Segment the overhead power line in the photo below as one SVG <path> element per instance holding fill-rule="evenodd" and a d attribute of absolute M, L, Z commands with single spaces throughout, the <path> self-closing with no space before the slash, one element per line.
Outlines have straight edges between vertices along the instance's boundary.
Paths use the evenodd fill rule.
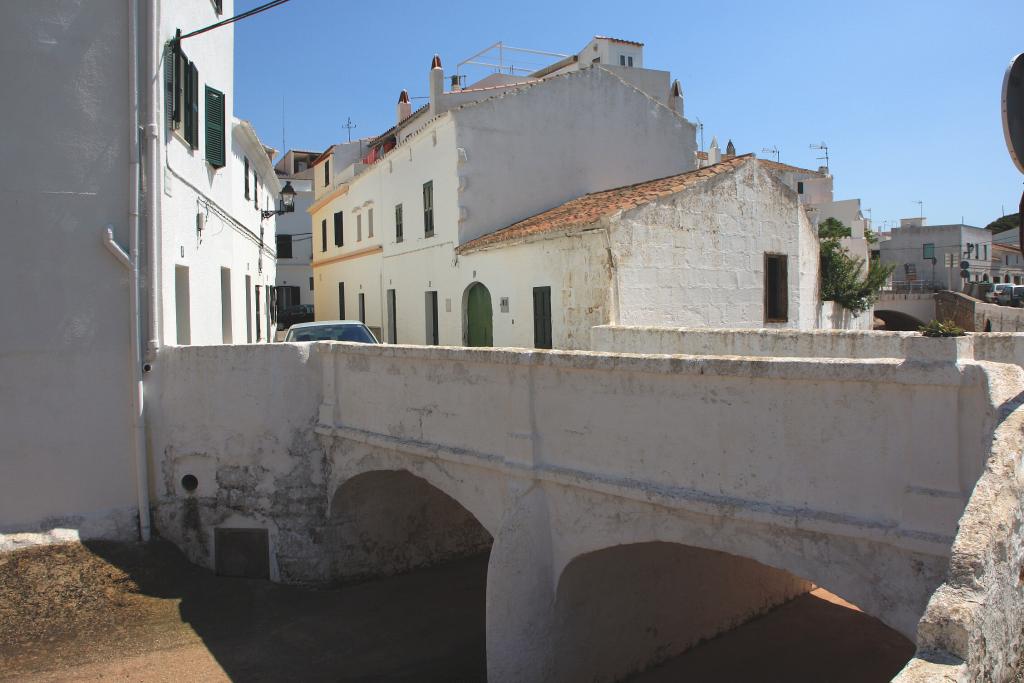
<path fill-rule="evenodd" d="M 196 36 L 223 26 L 231 24 L 284 4 L 291 0 L 273 0 L 250 10 L 208 26 L 180 36 L 175 39 L 178 42 L 188 38 Z"/>

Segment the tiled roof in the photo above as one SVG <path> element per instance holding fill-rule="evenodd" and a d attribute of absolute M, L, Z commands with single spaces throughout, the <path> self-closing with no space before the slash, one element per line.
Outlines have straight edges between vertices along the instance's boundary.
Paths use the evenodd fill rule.
<path fill-rule="evenodd" d="M 709 179 L 735 170 L 748 161 L 755 160 L 753 155 L 747 154 L 700 169 L 677 175 L 585 195 L 561 205 L 533 216 L 503 229 L 477 238 L 459 246 L 456 251 L 462 253 L 544 233 L 584 228 L 605 217 L 681 191 Z"/>
<path fill-rule="evenodd" d="M 640 42 L 628 40 L 607 36 L 599 35 L 595 35 L 593 39 L 603 39 L 625 44 L 629 44 L 638 46 L 642 48 L 644 44 Z"/>
<path fill-rule="evenodd" d="M 771 169 L 786 172 L 809 174 L 818 175 L 824 175 L 819 171 L 817 171 L 790 165 L 774 161 L 761 159 L 761 163 Z"/>

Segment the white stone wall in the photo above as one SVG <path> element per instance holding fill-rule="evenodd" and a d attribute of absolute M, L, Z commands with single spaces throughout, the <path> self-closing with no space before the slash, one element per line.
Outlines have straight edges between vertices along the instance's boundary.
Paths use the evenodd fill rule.
<path fill-rule="evenodd" d="M 818 263 L 817 240 L 793 194 L 769 172 L 752 162 L 731 173 L 710 179 L 673 197 L 654 201 L 625 213 L 611 224 L 618 279 L 619 323 L 629 325 L 704 326 L 715 327 L 789 327 L 807 329 L 815 327 L 818 319 L 817 284 Z M 764 308 L 764 258 L 766 253 L 788 255 L 788 323 L 766 323 Z"/>
<path fill-rule="evenodd" d="M 22 3 L 4 8 L 0 30 L 3 58 L 0 81 L 5 93 L 0 151 L 6 212 L 3 223 L 6 247 L 0 255 L 0 279 L 9 295 L 0 304 L 5 323 L 0 346 L 0 464 L 0 531 L 74 529 L 84 537 L 131 539 L 138 535 L 130 425 L 131 419 L 128 273 L 100 241 L 108 225 L 122 248 L 129 245 L 129 159 L 127 2 L 99 0 L 89 3 Z"/>

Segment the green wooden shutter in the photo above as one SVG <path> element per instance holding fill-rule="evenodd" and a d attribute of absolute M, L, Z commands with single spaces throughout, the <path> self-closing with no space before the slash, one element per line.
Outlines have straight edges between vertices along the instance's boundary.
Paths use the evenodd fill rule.
<path fill-rule="evenodd" d="M 205 90 L 206 114 L 206 160 L 212 166 L 219 168 L 225 166 L 225 95 L 221 92 L 208 86 Z"/>
<path fill-rule="evenodd" d="M 185 95 L 183 116 L 184 122 L 184 138 L 193 149 L 198 149 L 198 71 L 193 63 L 188 63 L 185 69 Z"/>
<path fill-rule="evenodd" d="M 164 106 L 166 119 L 169 126 L 173 128 L 175 123 L 174 111 L 175 93 L 175 71 L 177 56 L 176 51 L 169 46 L 165 53 L 164 58 L 165 96 Z"/>

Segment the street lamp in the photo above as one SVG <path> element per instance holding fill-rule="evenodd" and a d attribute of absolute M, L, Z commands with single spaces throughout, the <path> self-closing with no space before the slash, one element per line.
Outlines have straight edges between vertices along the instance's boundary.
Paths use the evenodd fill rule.
<path fill-rule="evenodd" d="M 294 212 L 295 207 L 294 205 L 296 193 L 289 180 L 282 189 L 280 193 L 280 208 L 276 210 L 265 210 L 261 211 L 262 218 L 267 219 L 273 216 Z"/>

